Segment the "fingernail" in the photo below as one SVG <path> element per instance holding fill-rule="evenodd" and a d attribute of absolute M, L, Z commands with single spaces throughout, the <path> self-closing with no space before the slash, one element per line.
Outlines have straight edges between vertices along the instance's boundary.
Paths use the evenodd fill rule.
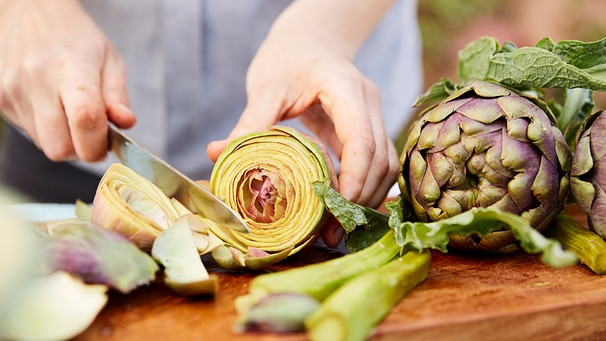
<path fill-rule="evenodd" d="M 125 113 L 133 114 L 134 115 L 130 108 L 124 104 L 121 103 L 116 106 L 116 108 Z"/>

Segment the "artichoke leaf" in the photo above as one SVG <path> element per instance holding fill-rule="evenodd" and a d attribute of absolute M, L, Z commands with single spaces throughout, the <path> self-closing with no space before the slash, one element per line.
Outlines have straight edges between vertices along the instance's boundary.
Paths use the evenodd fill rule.
<path fill-rule="evenodd" d="M 397 244 L 401 247 L 403 253 L 412 250 L 422 251 L 427 248 L 436 249 L 446 253 L 451 235 L 467 235 L 476 234 L 480 236 L 486 236 L 493 232 L 506 228 L 511 230 L 523 249 L 530 254 L 542 253 L 541 260 L 552 267 L 563 267 L 576 264 L 577 258 L 574 253 L 563 250 L 561 245 L 557 240 L 544 237 L 541 233 L 531 227 L 527 221 L 518 215 L 502 211 L 494 207 L 483 208 L 476 207 L 452 217 L 429 223 L 402 221 L 399 214 L 400 206 L 397 201 L 387 203 L 387 209 L 391 212 L 389 224 L 395 231 Z"/>
<path fill-rule="evenodd" d="M 149 284 L 154 279 L 159 268 L 155 261 L 130 241 L 118 233 L 91 225 L 89 221 L 81 218 L 76 218 L 52 222 L 49 226 L 49 235 L 44 238 L 44 250 L 49 271 L 64 271 L 79 278 L 87 284 L 102 284 L 123 293 L 127 293 L 143 285 Z"/>
<path fill-rule="evenodd" d="M 50 340 L 65 340 L 73 338 L 82 332 L 90 325 L 107 302 L 107 287 L 103 285 L 86 285 L 79 279 L 63 271 L 33 278 L 20 292 L 20 299 L 0 318 L 0 339 L 37 341 Z"/>

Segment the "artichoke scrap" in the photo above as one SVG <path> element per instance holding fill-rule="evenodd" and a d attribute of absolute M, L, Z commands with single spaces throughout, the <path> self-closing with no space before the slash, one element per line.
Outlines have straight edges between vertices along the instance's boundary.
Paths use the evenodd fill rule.
<path fill-rule="evenodd" d="M 606 153 L 606 115 L 603 111 L 595 114 L 589 117 L 585 125 L 580 131 L 580 136 L 575 147 L 573 158 L 573 164 L 570 175 L 571 187 L 571 193 L 579 208 L 587 215 L 589 228 L 606 240 L 606 195 L 605 191 L 606 183 L 606 158 L 603 157 Z"/>
<path fill-rule="evenodd" d="M 494 207 L 503 211 L 521 215 L 536 230 L 543 231 L 561 210 L 569 194 L 569 174 L 571 166 L 571 152 L 548 107 L 534 97 L 520 95 L 512 90 L 490 83 L 478 81 L 470 83 L 452 94 L 436 106 L 428 108 L 413 125 L 401 157 L 402 170 L 398 181 L 403 197 L 411 203 L 420 221 L 435 221 L 453 216 L 476 207 Z M 452 235 L 449 244 L 455 248 L 509 252 L 518 248 L 515 238 L 511 231 L 494 231 L 487 236 L 467 235 Z"/>
<path fill-rule="evenodd" d="M 211 191 L 223 200 L 243 217 L 249 228 L 249 233 L 234 231 L 216 231 L 219 237 L 229 245 L 214 251 L 213 255 L 219 264 L 226 268 L 247 267 L 253 269 L 262 269 L 310 245 L 317 237 L 321 228 L 328 217 L 328 213 L 320 199 L 315 194 L 312 184 L 317 181 L 329 180 L 332 186 L 336 186 L 336 173 L 333 163 L 324 146 L 314 139 L 292 128 L 275 126 L 268 130 L 249 134 L 236 139 L 230 143 L 217 160 L 210 178 Z"/>

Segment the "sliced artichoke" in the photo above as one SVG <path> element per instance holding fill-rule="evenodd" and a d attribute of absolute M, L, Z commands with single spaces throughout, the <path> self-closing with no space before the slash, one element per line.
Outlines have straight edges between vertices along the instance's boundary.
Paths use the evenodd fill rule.
<path fill-rule="evenodd" d="M 93 224 L 115 231 L 125 236 L 135 243 L 138 247 L 145 251 L 150 250 L 157 235 L 177 220 L 183 213 L 183 207 L 175 200 L 171 200 L 156 186 L 129 168 L 121 164 L 113 164 L 108 169 L 100 181 L 94 198 L 91 219 Z"/>
<path fill-rule="evenodd" d="M 452 216 L 475 207 L 495 207 L 504 211 L 522 215 L 536 230 L 543 231 L 562 209 L 569 192 L 569 173 L 571 165 L 571 152 L 549 109 L 536 98 L 522 96 L 512 90 L 487 82 L 473 82 L 453 94 L 436 106 L 428 109 L 412 126 L 404 151 L 401 156 L 402 171 L 399 178 L 399 183 L 403 196 L 411 202 L 418 217 L 423 221 L 434 221 Z M 496 231 L 485 237 L 465 236 L 455 236 L 451 238 L 451 245 L 459 248 L 510 251 L 516 249 L 515 239 L 511 231 Z"/>
<path fill-rule="evenodd" d="M 211 190 L 244 218 L 249 228 L 249 234 L 236 231 L 212 230 L 231 246 L 247 254 L 251 247 L 271 253 L 277 253 L 290 249 L 287 255 L 297 252 L 314 241 L 328 215 L 321 201 L 314 193 L 312 184 L 317 181 L 330 180 L 332 185 L 336 187 L 336 175 L 334 166 L 324 146 L 317 141 L 292 128 L 274 126 L 268 130 L 249 134 L 232 141 L 217 160 L 210 179 Z"/>

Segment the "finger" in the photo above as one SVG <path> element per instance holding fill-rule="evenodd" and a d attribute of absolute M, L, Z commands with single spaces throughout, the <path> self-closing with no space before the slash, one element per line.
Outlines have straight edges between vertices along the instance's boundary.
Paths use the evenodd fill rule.
<path fill-rule="evenodd" d="M 358 202 L 368 206 L 375 207 L 381 204 L 387 192 L 388 188 L 386 184 L 393 181 L 395 174 L 392 165 L 395 149 L 386 132 L 383 122 L 380 92 L 376 86 L 369 82 L 365 82 L 364 87 L 365 101 L 372 126 L 372 130 L 375 143 L 375 149 L 372 158 L 371 165 Z"/>
<path fill-rule="evenodd" d="M 3 114 L 8 118 L 13 125 L 25 132 L 36 146 L 40 148 L 32 114 L 31 104 L 26 96 L 27 90 L 23 88 L 24 84 L 21 80 L 26 78 L 18 69 L 12 69 L 5 72 L 2 79 L 2 90 L 1 101 Z"/>
<path fill-rule="evenodd" d="M 321 231 L 320 234 L 322 240 L 327 246 L 332 247 L 337 247 L 345 234 L 345 231 L 341 225 L 335 217 L 331 216 Z"/>
<path fill-rule="evenodd" d="M 270 96 L 263 95 L 262 97 L 251 97 L 247 105 L 238 121 L 226 139 L 212 142 L 207 146 L 207 154 L 214 163 L 221 153 L 232 139 L 253 132 L 266 130 L 279 120 L 279 113 L 281 110 L 281 106 L 278 101 L 272 101 Z"/>
<path fill-rule="evenodd" d="M 105 107 L 100 86 L 100 77 L 99 72 L 94 72 L 95 68 L 70 68 L 65 71 L 63 80 L 60 89 L 61 100 L 66 114 L 69 128 L 75 151 L 79 158 L 88 162 L 98 161 L 105 157 L 107 153 L 107 119 Z"/>
<path fill-rule="evenodd" d="M 334 123 L 326 113 L 320 104 L 312 106 L 303 112 L 300 117 L 300 121 L 324 143 L 332 152 L 339 160 L 341 157 L 343 145 L 336 135 Z"/>
<path fill-rule="evenodd" d="M 386 155 L 388 164 L 386 169 L 381 172 L 382 176 L 380 178 L 381 180 L 378 185 L 371 190 L 371 196 L 366 205 L 370 207 L 376 208 L 384 202 L 390 189 L 397 180 L 399 169 L 399 158 L 394 144 L 390 142 L 388 145 L 387 156 Z"/>
<path fill-rule="evenodd" d="M 327 110 L 333 118 L 337 135 L 343 146 L 342 150 L 339 180 L 339 191 L 348 201 L 358 202 L 371 165 L 375 149 L 375 144 L 371 120 L 368 115 L 362 87 L 358 85 L 354 86 L 349 82 L 334 88 L 342 89 L 344 95 L 336 94 L 329 96 L 321 96 L 321 100 L 325 103 Z"/>
<path fill-rule="evenodd" d="M 126 75 L 126 67 L 124 63 L 117 53 L 110 48 L 102 73 L 102 91 L 104 100 L 106 104 L 108 119 L 120 128 L 130 128 L 135 124 L 136 118 L 129 106 L 129 99 L 127 94 Z"/>
<path fill-rule="evenodd" d="M 67 120 L 60 101 L 56 95 L 40 87 L 33 87 L 31 91 L 32 108 L 37 139 L 41 149 L 50 160 L 55 161 L 61 161 L 76 160 L 77 157 L 70 134 Z"/>

